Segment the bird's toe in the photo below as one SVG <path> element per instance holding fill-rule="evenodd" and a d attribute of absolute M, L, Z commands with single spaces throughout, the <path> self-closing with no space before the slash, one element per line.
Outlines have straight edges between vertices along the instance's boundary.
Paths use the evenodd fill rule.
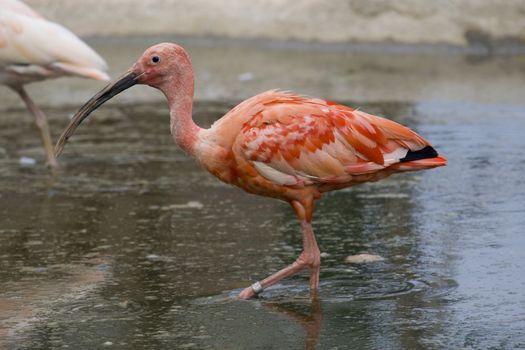
<path fill-rule="evenodd" d="M 246 288 L 237 296 L 241 299 L 246 300 L 247 300 L 255 296 L 255 294 L 252 288 L 250 287 Z"/>

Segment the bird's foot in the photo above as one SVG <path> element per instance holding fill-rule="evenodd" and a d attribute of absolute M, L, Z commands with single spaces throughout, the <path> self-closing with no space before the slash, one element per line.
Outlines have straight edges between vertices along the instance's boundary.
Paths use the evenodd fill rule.
<path fill-rule="evenodd" d="M 249 299 L 254 296 L 262 292 L 263 288 L 260 282 L 258 281 L 253 284 L 249 287 L 245 289 L 239 294 L 239 298 L 244 299 Z"/>
<path fill-rule="evenodd" d="M 250 299 L 256 295 L 251 286 L 246 288 L 240 293 L 239 292 L 238 298 L 241 299 L 246 300 Z"/>

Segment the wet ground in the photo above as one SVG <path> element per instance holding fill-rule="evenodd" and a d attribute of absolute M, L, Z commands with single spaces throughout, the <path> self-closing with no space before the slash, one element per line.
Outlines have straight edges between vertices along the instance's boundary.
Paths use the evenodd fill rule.
<path fill-rule="evenodd" d="M 167 107 L 156 102 L 160 96 L 139 91 L 135 94 L 145 103 L 127 103 L 127 96 L 101 108 L 75 135 L 64 151 L 59 175 L 53 176 L 42 166 L 43 156 L 38 135 L 29 116 L 19 107 L 1 109 L 0 113 L 0 348 L 13 349 L 163 349 L 184 348 L 207 349 L 512 349 L 525 348 L 525 235 L 525 159 L 523 155 L 525 120 L 524 84 L 525 60 L 521 57 L 465 57 L 458 55 L 351 53 L 341 50 L 324 52 L 295 49 L 248 47 L 246 57 L 228 80 L 225 89 L 213 84 L 218 78 L 202 67 L 194 118 L 202 127 L 210 124 L 253 89 L 305 84 L 306 88 L 297 90 L 341 101 L 404 123 L 428 138 L 449 161 L 448 167 L 417 173 L 396 175 L 383 181 L 329 194 L 317 207 L 313 224 L 323 253 L 320 298 L 315 303 L 308 300 L 308 275 L 297 275 L 251 301 L 237 301 L 232 296 L 246 286 L 293 261 L 302 248 L 298 222 L 287 204 L 253 196 L 222 184 L 199 168 L 173 144 L 168 131 Z M 290 56 L 299 60 L 293 75 L 326 67 L 319 77 L 296 83 L 257 77 L 267 70 L 252 65 L 250 57 L 262 62 L 266 54 L 277 65 L 276 57 Z M 50 101 L 46 110 L 56 137 L 75 107 L 63 96 L 41 91 Z M 220 49 L 199 44 L 191 47 L 199 65 L 206 65 L 206 57 L 243 51 L 241 46 Z M 345 257 L 359 253 L 378 254 L 385 260 L 363 264 L 345 264 Z M 366 88 L 367 80 L 353 81 L 368 74 L 372 86 L 392 87 L 392 95 Z M 111 64 L 123 69 L 134 60 L 108 54 Z M 366 62 L 373 66 L 347 75 L 329 75 Z M 78 81 L 71 82 L 72 97 L 90 94 Z M 136 42 L 123 45 L 122 56 L 142 45 Z M 35 165 L 20 165 L 21 156 L 37 160 Z M 102 53 L 117 49 L 100 43 Z M 286 72 L 276 70 L 273 74 L 282 78 Z"/>

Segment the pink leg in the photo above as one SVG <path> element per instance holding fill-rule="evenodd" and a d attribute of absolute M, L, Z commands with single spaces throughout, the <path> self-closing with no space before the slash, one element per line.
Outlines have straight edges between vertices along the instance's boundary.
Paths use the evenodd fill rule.
<path fill-rule="evenodd" d="M 34 103 L 26 92 L 23 87 L 12 87 L 19 95 L 26 105 L 29 110 L 33 115 L 35 119 L 36 124 L 40 131 L 43 144 L 45 150 L 47 155 L 48 163 L 49 167 L 56 168 L 58 165 L 56 159 L 53 152 L 53 145 L 47 120 L 45 115 Z"/>
<path fill-rule="evenodd" d="M 303 240 L 303 251 L 295 262 L 260 282 L 261 287 L 264 289 L 298 272 L 307 267 L 310 268 L 310 289 L 311 293 L 316 293 L 319 285 L 320 259 L 320 252 L 311 225 L 311 205 L 304 206 L 298 202 L 292 202 L 292 205 L 301 220 L 301 229 Z M 256 294 L 251 286 L 246 288 L 239 294 L 239 298 L 244 299 L 248 299 L 252 297 Z"/>

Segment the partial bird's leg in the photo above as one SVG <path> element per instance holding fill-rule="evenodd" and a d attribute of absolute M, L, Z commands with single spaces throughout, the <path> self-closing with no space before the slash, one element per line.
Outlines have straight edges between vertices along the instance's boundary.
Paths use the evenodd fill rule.
<path fill-rule="evenodd" d="M 263 305 L 272 311 L 286 315 L 291 319 L 303 327 L 306 333 L 306 349 L 310 349 L 315 350 L 321 330 L 323 317 L 320 299 L 318 297 L 315 293 L 311 296 L 310 312 L 309 316 L 293 308 L 289 308 L 286 303 L 284 305 L 277 303 L 263 303 Z"/>
<path fill-rule="evenodd" d="M 313 201 L 310 200 L 305 203 L 301 203 L 295 200 L 291 203 L 296 213 L 301 221 L 301 230 L 303 238 L 303 251 L 295 262 L 274 274 L 259 282 L 262 289 L 266 288 L 298 272 L 307 267 L 310 268 L 310 293 L 316 293 L 319 285 L 320 259 L 320 252 L 311 225 L 313 205 Z M 242 291 L 238 296 L 243 299 L 248 299 L 257 294 L 252 285 Z"/>
<path fill-rule="evenodd" d="M 33 115 L 35 119 L 36 124 L 39 129 L 41 136 L 44 148 L 47 155 L 48 165 L 54 168 L 58 166 L 53 150 L 53 143 L 51 137 L 48 123 L 45 115 L 36 105 L 29 96 L 25 90 L 21 85 L 16 87 L 12 87 L 19 95 L 26 105 L 29 110 Z"/>

